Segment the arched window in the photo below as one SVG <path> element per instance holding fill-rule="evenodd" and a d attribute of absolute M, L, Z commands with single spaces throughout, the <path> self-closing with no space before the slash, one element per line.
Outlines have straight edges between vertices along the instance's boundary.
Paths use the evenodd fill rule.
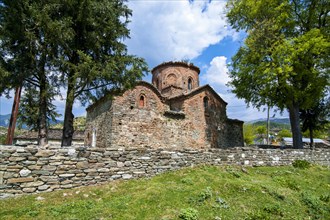
<path fill-rule="evenodd" d="M 156 79 L 156 88 L 159 89 L 159 81 L 160 80 Z"/>
<path fill-rule="evenodd" d="M 192 90 L 192 79 L 190 77 L 188 80 L 188 90 Z"/>
<path fill-rule="evenodd" d="M 204 97 L 203 100 L 204 108 L 207 109 L 209 105 L 209 101 L 208 97 Z"/>
<path fill-rule="evenodd" d="M 139 107 L 141 108 L 145 107 L 145 98 L 142 94 L 139 99 Z"/>

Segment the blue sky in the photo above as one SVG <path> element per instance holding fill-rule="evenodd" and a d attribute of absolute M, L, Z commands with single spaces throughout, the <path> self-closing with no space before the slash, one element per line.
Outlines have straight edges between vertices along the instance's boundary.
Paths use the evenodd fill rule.
<path fill-rule="evenodd" d="M 227 114 L 230 118 L 234 118 L 247 121 L 266 117 L 266 112 L 260 111 L 251 107 L 247 108 L 244 100 L 238 100 L 226 85 L 229 80 L 227 65 L 244 40 L 245 33 L 238 33 L 231 29 L 225 18 L 225 0 L 197 0 L 193 1 L 185 0 L 129 0 L 128 5 L 133 11 L 133 15 L 130 20 L 129 28 L 131 31 L 131 38 L 126 40 L 129 53 L 142 57 L 147 61 L 150 69 L 163 62 L 174 61 L 188 60 L 193 63 L 201 69 L 200 80 L 200 85 L 210 84 L 221 97 L 228 103 L 227 110 Z M 9 114 L 11 110 L 12 101 L 1 97 L 0 104 L 0 114 Z M 55 104 L 60 114 L 64 114 L 64 102 L 60 97 L 56 97 Z M 82 107 L 79 103 L 75 103 L 74 114 L 76 116 L 85 115 L 85 107 Z M 143 79 L 149 82 L 151 81 L 151 73 Z M 276 117 L 287 117 L 287 112 L 282 116 L 277 113 Z"/>

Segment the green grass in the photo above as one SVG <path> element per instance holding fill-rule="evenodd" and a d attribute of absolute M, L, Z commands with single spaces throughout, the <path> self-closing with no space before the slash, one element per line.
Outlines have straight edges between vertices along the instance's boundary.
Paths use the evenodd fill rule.
<path fill-rule="evenodd" d="M 312 165 L 310 168 L 300 169 L 289 166 L 283 167 L 272 167 L 244 168 L 229 166 L 218 167 L 212 166 L 201 166 L 193 168 L 188 168 L 173 172 L 169 172 L 149 179 L 142 179 L 126 181 L 117 181 L 102 185 L 32 195 L 15 198 L 0 200 L 0 219 L 119 219 L 150 219 L 154 220 L 177 219 L 277 219 L 330 219 L 330 172 L 329 168 Z M 45 199 L 40 201 L 35 199 L 40 196 Z"/>

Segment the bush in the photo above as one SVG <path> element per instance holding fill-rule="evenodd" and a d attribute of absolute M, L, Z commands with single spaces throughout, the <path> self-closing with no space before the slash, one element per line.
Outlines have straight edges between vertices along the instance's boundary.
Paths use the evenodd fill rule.
<path fill-rule="evenodd" d="M 190 208 L 185 208 L 187 209 L 182 209 L 180 215 L 179 213 L 179 218 L 185 220 L 197 220 L 198 218 L 198 211 L 196 209 Z"/>
<path fill-rule="evenodd" d="M 305 160 L 296 160 L 292 163 L 293 167 L 301 169 L 306 169 L 310 167 L 311 166 L 310 162 L 309 162 Z"/>

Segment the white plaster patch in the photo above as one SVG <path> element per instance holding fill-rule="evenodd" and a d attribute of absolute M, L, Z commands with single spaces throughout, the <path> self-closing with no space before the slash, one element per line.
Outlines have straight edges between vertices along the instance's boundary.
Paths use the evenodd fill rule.
<path fill-rule="evenodd" d="M 68 148 L 68 155 L 72 156 L 73 155 L 77 152 L 76 151 L 74 148 L 70 148 L 69 150 Z"/>

